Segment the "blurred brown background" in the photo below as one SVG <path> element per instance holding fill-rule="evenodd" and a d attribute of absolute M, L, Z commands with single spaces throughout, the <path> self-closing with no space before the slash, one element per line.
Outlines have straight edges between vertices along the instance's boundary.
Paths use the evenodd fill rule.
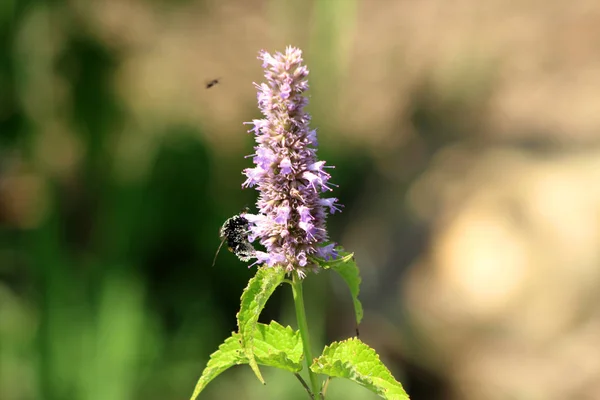
<path fill-rule="evenodd" d="M 345 211 L 329 219 L 331 237 L 355 253 L 363 276 L 361 297 L 366 310 L 360 338 L 375 348 L 414 400 L 600 399 L 600 2 L 589 0 L 560 1 L 322 0 L 305 1 L 131 0 L 66 1 L 2 0 L 0 10 L 0 400 L 57 399 L 188 399 L 209 356 L 234 328 L 240 293 L 253 273 L 226 251 L 210 269 L 222 221 L 255 201 L 255 191 L 241 189 L 241 170 L 249 166 L 253 140 L 242 123 L 259 117 L 252 82 L 262 80 L 257 50 L 282 51 L 288 43 L 302 48 L 310 71 L 312 126 L 318 128 L 321 157 L 337 167 L 332 176 Z M 333 277 L 323 273 L 306 281 L 311 332 L 318 346 L 353 335 L 352 306 L 346 288 Z M 258 383 L 248 368 L 235 368 L 213 381 L 201 399 L 305 398 L 294 377 L 268 370 L 266 388 Z M 294 324 L 290 292 L 278 290 L 262 317 Z M 330 399 L 375 399 L 364 389 L 336 379 L 330 386 Z M 217 77 L 221 83 L 207 90 L 206 84 Z"/>

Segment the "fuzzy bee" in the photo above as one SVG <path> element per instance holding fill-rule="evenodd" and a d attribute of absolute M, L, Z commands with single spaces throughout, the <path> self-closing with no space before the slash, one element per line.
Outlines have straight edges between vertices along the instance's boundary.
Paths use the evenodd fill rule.
<path fill-rule="evenodd" d="M 220 235 L 221 241 L 214 258 L 212 266 L 214 266 L 221 247 L 226 241 L 229 250 L 233 253 L 242 261 L 248 261 L 255 257 L 256 251 L 248 239 L 249 231 L 249 221 L 243 216 L 248 212 L 245 209 L 243 212 L 230 218 L 225 221 L 220 230 Z"/>

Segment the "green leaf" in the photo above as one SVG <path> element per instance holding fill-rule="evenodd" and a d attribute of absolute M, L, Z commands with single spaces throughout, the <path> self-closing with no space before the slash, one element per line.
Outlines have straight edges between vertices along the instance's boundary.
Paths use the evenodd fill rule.
<path fill-rule="evenodd" d="M 256 275 L 250 280 L 241 297 L 241 308 L 237 315 L 238 327 L 238 332 L 240 335 L 242 347 L 252 369 L 259 380 L 265 385 L 265 382 L 261 374 L 254 356 L 254 348 L 253 341 L 258 322 L 258 318 L 266 303 L 274 291 L 283 281 L 285 277 L 285 270 L 281 267 L 260 267 L 257 271 Z"/>
<path fill-rule="evenodd" d="M 268 325 L 258 324 L 254 336 L 255 356 L 258 364 L 282 369 L 292 372 L 299 372 L 302 368 L 301 362 L 303 354 L 301 338 L 298 331 L 294 331 L 289 327 L 284 327 L 274 321 Z M 216 352 L 211 355 L 208 363 L 197 383 L 191 399 L 195 400 L 200 393 L 207 385 L 211 381 L 220 374 L 232 366 L 250 363 L 241 345 L 241 336 L 237 333 L 233 333 L 219 348 Z"/>
<path fill-rule="evenodd" d="M 334 260 L 322 262 L 323 269 L 332 269 L 338 273 L 341 276 L 348 286 L 350 290 L 354 306 L 357 324 L 360 324 L 363 317 L 363 310 L 362 305 L 358 298 L 361 280 L 358 267 L 356 264 L 353 253 L 343 252 L 340 247 L 338 252 L 340 257 Z"/>
<path fill-rule="evenodd" d="M 211 381 L 220 374 L 229 368 L 235 365 L 246 364 L 248 360 L 243 351 L 239 342 L 239 335 L 235 332 L 231 337 L 227 338 L 224 343 L 220 345 L 218 350 L 211 355 L 209 361 L 197 383 L 191 398 L 191 400 L 195 400 L 200 393 L 208 384 Z"/>
<path fill-rule="evenodd" d="M 390 372 L 380 360 L 375 350 L 356 338 L 352 338 L 345 341 L 333 343 L 325 348 L 322 355 L 315 360 L 310 368 L 313 372 L 335 377 L 347 378 L 374 392 L 383 398 L 391 400 L 409 400 L 408 396 L 400 383 L 396 381 Z"/>
<path fill-rule="evenodd" d="M 275 321 L 273 321 L 268 325 L 258 323 L 254 338 L 255 353 L 256 359 L 259 364 L 283 369 L 294 373 L 302 370 L 303 348 L 299 331 L 294 331 L 290 326 L 284 327 Z"/>

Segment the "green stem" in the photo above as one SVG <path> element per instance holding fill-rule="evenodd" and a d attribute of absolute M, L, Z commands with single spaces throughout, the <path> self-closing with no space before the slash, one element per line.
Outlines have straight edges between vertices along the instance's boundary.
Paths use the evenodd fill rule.
<path fill-rule="evenodd" d="M 312 396 L 316 400 L 320 389 L 318 380 L 316 374 L 311 371 L 310 369 L 313 359 L 310 345 L 309 334 L 306 317 L 303 296 L 302 280 L 295 274 L 293 274 L 292 288 L 298 327 L 301 336 L 306 364 L 312 391 Z"/>

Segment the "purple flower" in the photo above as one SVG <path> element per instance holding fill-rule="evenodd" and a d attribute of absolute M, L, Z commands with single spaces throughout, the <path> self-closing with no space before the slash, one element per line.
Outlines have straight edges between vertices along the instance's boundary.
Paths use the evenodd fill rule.
<path fill-rule="evenodd" d="M 280 169 L 281 167 L 281 173 L 286 175 L 291 173 L 292 171 L 292 165 L 291 160 L 287 157 L 286 156 L 279 164 Z"/>
<path fill-rule="evenodd" d="M 344 207 L 341 205 L 336 203 L 338 199 L 336 198 L 326 198 L 320 200 L 320 204 L 325 207 L 329 208 L 331 214 L 335 213 L 335 211 L 341 212 L 341 209 L 336 206 Z"/>
<path fill-rule="evenodd" d="M 259 57 L 265 70 L 266 83 L 254 84 L 258 91 L 257 101 L 264 118 L 249 122 L 254 127 L 248 131 L 254 133 L 257 145 L 252 156 L 255 167 L 245 169 L 243 173 L 247 178 L 242 187 L 256 187 L 260 194 L 257 203 L 259 214 L 246 214 L 250 227 L 249 241 L 259 240 L 267 251 L 256 251 L 257 263 L 264 263 L 270 266 L 283 265 L 289 273 L 294 271 L 303 278 L 307 271 L 316 269 L 315 257 L 328 259 L 336 257 L 335 244 L 329 244 L 326 226 L 326 214 L 341 210 L 336 198 L 320 198 L 320 193 L 333 190 L 330 181 L 331 175 L 324 170 L 332 167 L 317 159 L 317 131 L 309 128 L 310 116 L 304 110 L 309 100 L 303 95 L 308 89 L 308 68 L 303 65 L 302 52 L 295 47 L 287 47 L 285 53 L 270 54 L 261 50 Z"/>

